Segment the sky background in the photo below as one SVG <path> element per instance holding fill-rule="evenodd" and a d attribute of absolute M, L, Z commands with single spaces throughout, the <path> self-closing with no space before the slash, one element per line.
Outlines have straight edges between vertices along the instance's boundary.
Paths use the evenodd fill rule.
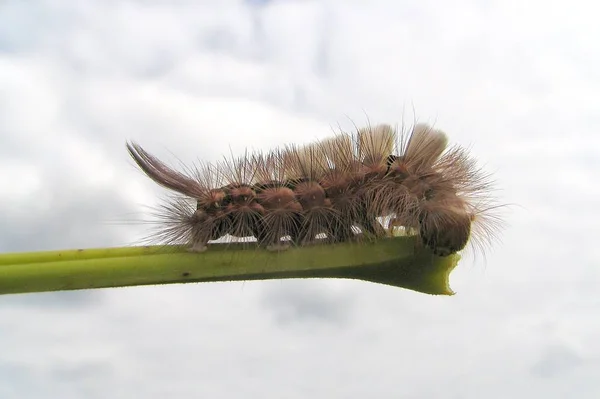
<path fill-rule="evenodd" d="M 600 201 L 600 58 L 596 3 L 589 1 L 454 1 L 451 5 L 438 1 L 267 1 L 1 0 L 0 15 L 0 252 L 130 245 L 140 239 L 145 227 L 124 222 L 141 216 L 165 192 L 136 170 L 125 151 L 125 141 L 133 139 L 166 161 L 217 160 L 225 153 L 312 141 L 331 134 L 333 127 L 370 122 L 431 122 L 448 133 L 452 142 L 466 145 L 496 178 L 502 202 L 515 204 L 506 215 L 506 228 L 485 259 L 467 255 L 450 278 L 455 297 L 435 297 L 370 283 L 322 280 L 195 284 L 0 297 L 0 398 L 307 398 L 535 398 L 600 398 L 600 267 L 598 205 Z"/>

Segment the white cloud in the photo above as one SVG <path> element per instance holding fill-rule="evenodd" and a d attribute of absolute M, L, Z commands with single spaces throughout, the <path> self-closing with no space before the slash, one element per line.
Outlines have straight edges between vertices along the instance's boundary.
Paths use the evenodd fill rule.
<path fill-rule="evenodd" d="M 200 393 L 212 397 L 338 397 L 481 397 L 564 397 L 568 393 L 582 398 L 599 396 L 596 312 L 598 272 L 596 206 L 600 197 L 593 180 L 600 170 L 597 107 L 599 57 L 594 46 L 598 28 L 587 2 L 458 1 L 447 7 L 431 0 L 417 3 L 328 1 L 210 2 L 84 1 L 76 5 L 47 0 L 34 3 L 8 1 L 0 14 L 0 181 L 0 203 L 5 211 L 0 234 L 0 249 L 7 251 L 128 244 L 139 238 L 140 226 L 119 226 L 105 222 L 140 213 L 163 192 L 134 168 L 125 151 L 124 142 L 132 138 L 167 161 L 213 160 L 248 147 L 265 148 L 291 142 L 303 142 L 327 135 L 338 123 L 345 127 L 367 120 L 413 123 L 412 106 L 419 120 L 434 122 L 456 142 L 467 145 L 496 175 L 505 201 L 517 204 L 508 215 L 508 229 L 484 261 L 467 258 L 452 276 L 456 298 L 436 298 L 367 283 L 339 281 L 286 281 L 151 287 L 0 298 L 0 396 L 5 397 L 165 397 L 190 397 Z"/>

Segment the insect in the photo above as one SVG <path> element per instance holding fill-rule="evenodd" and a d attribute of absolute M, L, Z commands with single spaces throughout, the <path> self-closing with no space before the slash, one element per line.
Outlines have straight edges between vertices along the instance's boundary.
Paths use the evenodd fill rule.
<path fill-rule="evenodd" d="M 438 256 L 447 256 L 464 249 L 471 238 L 481 242 L 491 238 L 499 223 L 493 212 L 492 183 L 488 174 L 483 173 L 467 150 L 459 146 L 449 147 L 447 134 L 426 124 L 416 124 L 407 132 L 399 132 L 390 125 L 381 124 L 339 133 L 326 139 L 302 146 L 290 145 L 264 152 L 248 153 L 212 164 L 206 163 L 182 172 L 174 170 L 133 142 L 126 144 L 129 153 L 141 170 L 156 183 L 176 193 L 176 197 L 161 207 L 159 237 L 168 242 L 186 242 L 192 252 L 206 251 L 208 242 L 229 235 L 235 237 L 254 237 L 260 246 L 272 251 L 284 250 L 293 245 L 304 246 L 319 241 L 333 243 L 388 236 L 398 229 L 418 234 L 421 243 Z"/>

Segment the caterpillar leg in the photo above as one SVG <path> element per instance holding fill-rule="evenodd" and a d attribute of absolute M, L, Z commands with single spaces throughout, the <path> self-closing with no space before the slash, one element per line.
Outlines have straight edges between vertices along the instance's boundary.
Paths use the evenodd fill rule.
<path fill-rule="evenodd" d="M 340 224 L 340 225 L 330 231 L 332 242 L 346 242 L 351 240 L 357 235 L 352 231 L 352 227 L 349 223 Z"/>
<path fill-rule="evenodd" d="M 380 237 L 384 237 L 387 233 L 385 229 L 378 220 L 373 217 L 371 218 L 366 218 L 362 221 L 360 225 L 363 229 L 363 233 L 364 232 L 376 238 Z"/>
<path fill-rule="evenodd" d="M 257 226 L 254 234 L 258 242 L 258 246 L 265 248 L 267 251 L 276 252 L 284 251 L 292 247 L 289 242 L 284 242 L 281 240 L 285 235 L 290 233 L 285 233 L 285 229 L 275 227 L 273 222 L 275 223 L 282 220 L 280 218 L 266 217 L 261 226 Z M 275 218 L 275 221 L 271 220 Z"/>
<path fill-rule="evenodd" d="M 190 241 L 189 246 L 187 250 L 188 252 L 197 253 L 201 253 L 207 250 L 207 244 L 210 237 L 203 231 L 202 227 L 200 227 L 192 230 L 192 238 Z"/>
<path fill-rule="evenodd" d="M 200 208 L 195 211 L 191 219 L 191 238 L 189 242 L 188 252 L 199 253 L 206 251 L 208 242 L 220 238 L 226 234 L 228 229 L 227 220 L 222 216 L 213 216 L 208 214 L 205 210 Z"/>
<path fill-rule="evenodd" d="M 283 186 L 281 182 L 276 182 L 269 186 L 259 188 L 258 201 L 265 208 L 265 213 L 260 224 L 256 226 L 255 235 L 260 246 L 274 252 L 288 250 L 291 246 L 289 242 L 283 242 L 281 238 L 292 235 L 297 231 L 301 222 L 300 215 L 302 208 L 295 198 L 294 192 L 290 189 Z"/>
<path fill-rule="evenodd" d="M 193 253 L 200 253 L 205 252 L 208 248 L 206 244 L 207 243 L 196 242 L 197 243 L 192 242 L 194 243 L 191 243 L 191 247 L 188 248 L 187 251 Z"/>
<path fill-rule="evenodd" d="M 291 246 L 289 243 L 285 242 L 280 242 L 280 243 L 268 245 L 266 248 L 269 251 L 274 252 L 278 252 L 287 250 L 291 248 Z"/>
<path fill-rule="evenodd" d="M 374 238 L 384 237 L 388 234 L 384 227 L 377 219 L 378 215 L 371 211 L 365 204 L 365 202 L 362 202 L 358 214 L 358 218 L 357 222 L 363 232 L 363 236 L 370 236 Z"/>
<path fill-rule="evenodd" d="M 325 234 L 327 242 L 335 242 L 335 236 L 334 232 L 341 221 L 340 216 L 340 212 L 333 208 L 330 199 L 326 198 L 325 190 L 321 187 L 319 183 L 312 181 L 306 181 L 298 184 L 294 187 L 294 193 L 302 210 L 301 215 L 301 222 L 299 228 L 293 238 L 295 242 L 302 246 L 309 245 L 324 241 L 316 239 L 318 235 Z"/>

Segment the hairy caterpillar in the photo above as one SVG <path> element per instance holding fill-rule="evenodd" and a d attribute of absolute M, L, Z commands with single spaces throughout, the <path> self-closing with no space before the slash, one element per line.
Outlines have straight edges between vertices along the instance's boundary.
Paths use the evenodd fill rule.
<path fill-rule="evenodd" d="M 360 129 L 352 133 L 339 133 L 327 139 L 303 146 L 290 145 L 265 152 L 249 153 L 213 164 L 205 164 L 184 172 L 174 170 L 147 152 L 136 143 L 127 143 L 128 152 L 144 173 L 158 184 L 180 195 L 162 207 L 160 215 L 162 222 L 159 235 L 164 241 L 188 243 L 192 252 L 206 251 L 208 242 L 228 235 L 236 237 L 254 237 L 260 245 L 270 250 L 283 250 L 292 245 L 308 245 L 319 236 L 332 243 L 368 237 L 378 238 L 386 236 L 397 226 L 418 234 L 422 243 L 438 256 L 447 256 L 463 249 L 472 237 L 479 241 L 491 238 L 498 224 L 495 216 L 489 176 L 481 172 L 466 150 L 458 146 L 448 147 L 448 138 L 444 133 L 425 124 L 416 124 L 407 134 L 384 124 Z M 389 219 L 387 229 L 380 220 Z"/>

